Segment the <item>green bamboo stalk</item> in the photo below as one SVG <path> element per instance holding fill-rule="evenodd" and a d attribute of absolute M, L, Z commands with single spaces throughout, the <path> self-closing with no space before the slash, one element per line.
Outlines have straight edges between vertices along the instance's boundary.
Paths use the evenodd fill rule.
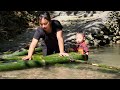
<path fill-rule="evenodd" d="M 43 56 L 39 54 L 34 54 L 32 60 L 28 61 L 23 61 L 21 58 L 21 56 L 14 56 L 10 58 L 5 59 L 5 61 L 1 61 L 0 64 L 0 71 L 5 71 L 16 70 L 29 68 L 36 67 L 43 67 L 41 66 L 51 65 L 59 63 L 59 64 L 62 63 L 67 63 L 72 61 L 70 61 L 71 57 L 72 57 L 72 58 L 74 61 L 75 62 L 85 63 L 88 64 L 103 68 L 104 69 L 116 70 L 120 70 L 120 68 L 118 68 L 114 67 L 101 64 L 96 64 L 85 61 L 85 56 L 83 55 L 77 54 L 79 53 L 72 52 L 68 54 L 71 55 L 68 57 L 69 56 L 64 57 L 61 57 L 57 54 L 50 55 L 46 56 Z"/>
<path fill-rule="evenodd" d="M 92 63 L 88 63 L 88 64 L 99 67 L 106 69 L 112 70 L 116 70 L 120 71 L 120 68 L 112 66 L 109 66 L 104 64 L 100 64 Z"/>
<path fill-rule="evenodd" d="M 69 56 L 60 57 L 58 54 L 56 54 L 45 56 L 41 56 L 40 58 L 40 55 L 33 55 L 33 60 L 29 60 L 27 61 L 21 60 L 21 59 L 15 62 L 5 63 L 0 64 L 0 71 L 2 71 L 15 70 L 28 68 L 35 67 L 41 67 L 42 66 L 55 64 L 60 63 L 65 63 L 70 62 L 70 58 L 71 57 L 72 57 L 72 59 L 77 60 L 84 60 L 84 57 L 81 55 L 77 53 L 71 52 L 73 53 L 69 53 L 70 55 L 70 56 L 69 58 Z"/>
<path fill-rule="evenodd" d="M 29 68 L 34 67 L 40 66 L 39 67 L 44 65 L 41 64 L 43 64 L 42 60 L 37 61 L 37 60 L 26 61 L 28 62 L 24 61 L 21 60 L 17 62 L 5 63 L 0 65 L 0 71 L 5 71 L 16 70 Z"/>
<path fill-rule="evenodd" d="M 24 49 L 25 50 L 18 52 L 20 51 L 17 51 L 11 54 L 6 55 L 2 55 L 2 59 L 11 58 L 9 57 L 18 56 L 22 56 L 28 54 L 28 50 Z M 35 52 L 41 52 L 42 50 L 42 48 L 35 48 Z"/>
<path fill-rule="evenodd" d="M 46 64 L 49 65 L 59 63 L 65 63 L 70 62 L 70 59 L 74 59 L 71 61 L 80 60 L 78 61 L 82 60 L 84 62 L 85 61 L 86 62 L 85 58 L 86 60 L 85 55 L 81 55 L 78 53 L 72 52 L 68 54 L 70 54 L 70 56 L 68 57 L 62 57 L 56 54 L 47 56 L 42 58 L 44 59 L 42 60 L 45 60 Z M 54 60 L 54 61 L 53 62 L 53 60 Z"/>

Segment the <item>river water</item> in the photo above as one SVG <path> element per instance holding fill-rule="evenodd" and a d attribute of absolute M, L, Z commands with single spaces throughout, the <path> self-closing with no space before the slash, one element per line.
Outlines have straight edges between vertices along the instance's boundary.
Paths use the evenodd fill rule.
<path fill-rule="evenodd" d="M 118 67 L 120 68 L 120 44 L 113 44 L 115 45 L 100 48 L 94 49 L 90 49 L 89 61 L 95 63 L 99 64 L 103 64 L 111 66 Z"/>

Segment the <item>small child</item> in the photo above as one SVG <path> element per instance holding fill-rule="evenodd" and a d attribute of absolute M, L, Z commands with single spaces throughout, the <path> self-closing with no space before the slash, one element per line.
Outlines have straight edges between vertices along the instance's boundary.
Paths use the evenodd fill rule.
<path fill-rule="evenodd" d="M 70 48 L 69 51 L 74 51 L 79 53 L 84 56 L 85 56 L 85 60 L 88 60 L 88 56 L 89 52 L 88 47 L 85 41 L 85 35 L 82 33 L 77 33 L 76 36 L 76 46 L 74 48 Z"/>
<path fill-rule="evenodd" d="M 84 54 L 88 55 L 89 53 L 88 47 L 85 41 L 85 35 L 82 33 L 77 33 L 76 36 L 76 44 L 75 51 L 76 51 L 81 54 L 84 55 Z"/>

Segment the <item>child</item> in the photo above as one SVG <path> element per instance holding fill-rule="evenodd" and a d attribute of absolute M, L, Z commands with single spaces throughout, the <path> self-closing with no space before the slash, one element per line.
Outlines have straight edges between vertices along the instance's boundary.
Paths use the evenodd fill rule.
<path fill-rule="evenodd" d="M 88 60 L 88 56 L 89 52 L 88 47 L 85 41 L 85 35 L 82 33 L 77 33 L 76 36 L 76 44 L 75 48 L 70 48 L 69 51 L 74 51 L 79 53 L 84 56 L 85 56 L 85 60 Z"/>
<path fill-rule="evenodd" d="M 89 53 L 88 47 L 85 41 L 85 35 L 82 33 L 77 33 L 76 36 L 76 46 L 75 51 L 76 51 L 81 54 L 83 55 L 84 54 L 88 55 L 89 54 L 88 51 Z"/>

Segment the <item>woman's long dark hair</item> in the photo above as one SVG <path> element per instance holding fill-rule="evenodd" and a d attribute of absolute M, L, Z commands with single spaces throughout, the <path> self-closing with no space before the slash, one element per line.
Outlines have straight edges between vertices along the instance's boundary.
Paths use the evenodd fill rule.
<path fill-rule="evenodd" d="M 49 21 L 51 21 L 51 18 L 49 12 L 45 11 L 47 12 L 42 12 L 39 16 L 39 20 L 41 20 L 43 18 Z"/>

